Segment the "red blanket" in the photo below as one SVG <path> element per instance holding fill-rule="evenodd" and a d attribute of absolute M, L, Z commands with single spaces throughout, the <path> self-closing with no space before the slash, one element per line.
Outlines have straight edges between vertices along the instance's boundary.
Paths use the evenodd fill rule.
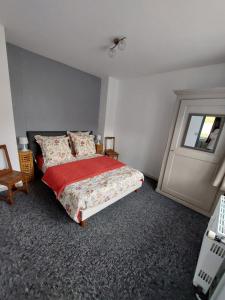
<path fill-rule="evenodd" d="M 119 161 L 113 159 L 105 156 L 98 157 L 76 161 L 55 166 L 48 168 L 43 176 L 42 181 L 45 183 L 54 191 L 58 198 L 63 191 L 66 186 L 73 183 L 86 179 L 94 177 L 101 174 L 121 167 L 125 165 Z"/>

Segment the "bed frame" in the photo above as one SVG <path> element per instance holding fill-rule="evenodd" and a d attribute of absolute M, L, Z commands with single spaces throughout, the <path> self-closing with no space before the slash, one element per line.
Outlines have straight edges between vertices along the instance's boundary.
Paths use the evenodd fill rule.
<path fill-rule="evenodd" d="M 92 208 L 80 211 L 80 219 L 81 219 L 80 223 L 79 223 L 82 227 L 86 225 L 86 219 L 97 213 L 105 208 L 118 201 L 119 200 L 132 192 L 136 191 L 142 186 L 142 182 L 140 181 L 135 185 L 124 193 L 117 196 L 108 201 L 101 204 Z M 34 137 L 36 135 L 51 136 L 55 136 L 66 135 L 68 131 L 27 131 L 28 144 L 29 148 L 33 153 L 34 159 L 36 155 L 41 154 L 41 150 L 40 147 L 36 141 Z M 35 168 L 38 169 L 37 165 L 35 163 Z M 90 134 L 92 134 L 92 131 L 90 131 Z M 78 132 L 76 131 L 71 131 L 74 132 Z"/>
<path fill-rule="evenodd" d="M 128 190 L 124 193 L 117 196 L 108 201 L 101 204 L 92 208 L 86 209 L 87 210 L 82 210 L 80 211 L 81 215 L 81 222 L 79 223 L 81 226 L 85 226 L 86 224 L 86 219 L 97 213 L 107 207 L 121 199 L 134 191 L 137 192 L 140 187 L 141 189 L 142 183 L 141 181 L 134 186 Z"/>

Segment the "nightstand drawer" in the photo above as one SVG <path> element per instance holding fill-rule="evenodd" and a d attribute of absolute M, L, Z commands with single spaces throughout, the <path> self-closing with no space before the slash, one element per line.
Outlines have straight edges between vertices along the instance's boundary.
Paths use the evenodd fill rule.
<path fill-rule="evenodd" d="M 23 162 L 21 169 L 23 169 L 22 172 L 26 173 L 30 173 L 30 169 L 31 169 L 30 163 L 26 163 L 28 162 L 24 163 Z"/>
<path fill-rule="evenodd" d="M 96 153 L 99 154 L 103 154 L 103 144 L 98 144 L 94 145 L 96 146 Z"/>
<path fill-rule="evenodd" d="M 28 181 L 29 181 L 33 180 L 34 176 L 34 172 L 33 157 L 32 151 L 28 150 L 26 151 L 19 151 L 19 158 L 21 171 L 24 173 Z"/>

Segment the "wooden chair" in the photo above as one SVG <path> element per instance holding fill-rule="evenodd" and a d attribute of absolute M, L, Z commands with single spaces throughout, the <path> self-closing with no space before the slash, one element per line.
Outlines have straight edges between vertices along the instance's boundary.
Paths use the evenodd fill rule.
<path fill-rule="evenodd" d="M 0 153 L 1 155 L 3 151 L 3 156 L 6 160 L 7 164 L 7 168 L 1 169 L 0 170 L 0 185 L 5 185 L 8 189 L 8 191 L 6 197 L 2 196 L 0 197 L 4 200 L 7 200 L 8 203 L 12 205 L 14 203 L 13 199 L 13 195 L 15 192 L 22 191 L 26 193 L 28 193 L 28 185 L 26 177 L 24 173 L 23 172 L 15 171 L 12 168 L 11 164 L 6 145 L 0 145 Z M 21 180 L 23 183 L 23 187 L 16 187 L 16 183 L 20 182 Z"/>
<path fill-rule="evenodd" d="M 109 156 L 110 157 L 118 160 L 118 158 L 119 154 L 115 151 L 115 137 L 105 137 L 105 155 Z M 111 141 L 112 141 L 112 148 L 108 148 L 108 142 Z"/>

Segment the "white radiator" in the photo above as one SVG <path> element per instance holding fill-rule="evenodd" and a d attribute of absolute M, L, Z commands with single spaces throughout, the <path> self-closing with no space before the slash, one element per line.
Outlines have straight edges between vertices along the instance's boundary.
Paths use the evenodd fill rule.
<path fill-rule="evenodd" d="M 225 259 L 225 196 L 221 196 L 220 199 L 212 216 L 210 219 L 207 229 L 204 235 L 202 244 L 194 277 L 193 284 L 201 290 L 203 294 L 207 293 L 214 279 L 223 263 Z"/>

